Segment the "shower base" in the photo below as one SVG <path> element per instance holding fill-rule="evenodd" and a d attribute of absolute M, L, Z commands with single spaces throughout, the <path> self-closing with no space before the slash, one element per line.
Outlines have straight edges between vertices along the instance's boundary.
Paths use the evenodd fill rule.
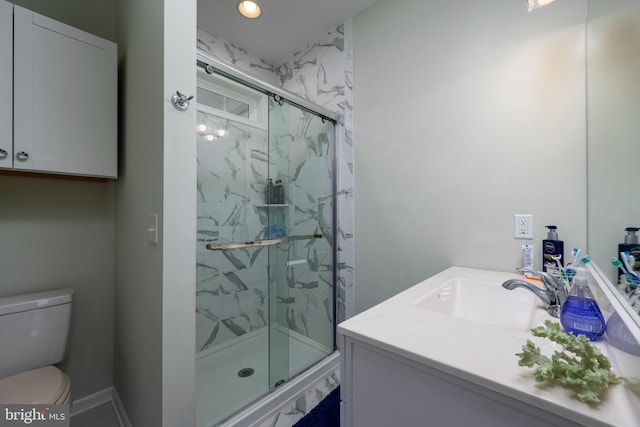
<path fill-rule="evenodd" d="M 267 328 L 246 334 L 233 341 L 200 353 L 196 357 L 197 404 L 196 411 L 196 426 L 207 427 L 218 425 L 223 419 L 247 406 L 247 402 L 253 402 L 268 393 L 269 373 L 267 350 L 269 345 Z M 289 345 L 290 375 L 295 375 L 324 357 L 331 350 L 305 337 L 281 327 L 276 326 L 271 329 L 274 335 L 272 342 L 281 342 L 288 339 Z M 289 382 L 279 386 L 274 392 L 267 394 L 266 400 L 283 390 L 289 389 L 289 383 L 300 383 L 297 378 L 304 377 L 305 372 Z M 258 424 L 248 424 L 246 420 L 241 424 L 235 424 L 230 420 L 222 424 L 226 426 L 239 425 L 245 426 Z M 253 373 L 243 377 L 239 376 L 240 371 L 246 374 L 246 368 L 253 369 Z M 262 407 L 262 411 L 268 411 L 269 407 Z M 271 406 L 276 407 L 278 402 L 272 402 Z M 307 383 L 313 382 L 313 378 L 308 378 Z"/>

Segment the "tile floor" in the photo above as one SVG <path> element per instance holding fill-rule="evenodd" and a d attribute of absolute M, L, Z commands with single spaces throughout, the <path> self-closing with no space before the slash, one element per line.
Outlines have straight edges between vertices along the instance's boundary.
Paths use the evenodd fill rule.
<path fill-rule="evenodd" d="M 70 427 L 120 427 L 115 411 L 111 403 L 108 402 L 90 410 L 83 412 L 72 417 L 71 418 Z"/>

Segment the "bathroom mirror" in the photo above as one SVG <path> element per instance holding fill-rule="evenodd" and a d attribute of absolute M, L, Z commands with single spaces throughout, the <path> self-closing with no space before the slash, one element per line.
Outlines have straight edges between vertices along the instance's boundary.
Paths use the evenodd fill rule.
<path fill-rule="evenodd" d="M 636 0 L 588 0 L 589 11 L 586 28 L 587 126 L 588 250 L 592 259 L 596 261 L 609 282 L 608 286 L 616 291 L 617 298 L 624 303 L 628 302 L 629 294 L 619 289 L 617 269 L 610 264 L 613 257 L 619 258 L 618 245 L 624 241 L 625 227 L 640 227 L 640 199 L 636 192 L 640 179 L 640 3 Z M 635 321 L 640 328 L 639 302 L 633 309 L 627 303 L 627 310 L 634 315 Z"/>

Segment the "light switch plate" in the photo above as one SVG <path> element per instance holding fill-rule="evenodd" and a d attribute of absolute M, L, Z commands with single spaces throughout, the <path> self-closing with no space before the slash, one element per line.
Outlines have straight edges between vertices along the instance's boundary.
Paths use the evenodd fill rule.
<path fill-rule="evenodd" d="M 148 240 L 150 243 L 157 244 L 158 242 L 158 214 L 148 214 L 148 225 L 146 230 L 147 232 Z"/>

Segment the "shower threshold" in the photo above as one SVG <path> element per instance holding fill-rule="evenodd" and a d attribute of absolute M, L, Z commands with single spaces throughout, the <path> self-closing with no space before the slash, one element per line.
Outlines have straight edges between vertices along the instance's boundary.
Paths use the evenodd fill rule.
<path fill-rule="evenodd" d="M 221 423 L 220 427 L 271 427 L 278 421 L 283 425 L 294 424 L 314 407 L 335 388 L 339 385 L 339 367 L 340 355 L 338 349 L 306 370 L 300 373 L 262 398 L 254 402 Z M 305 412 L 299 411 L 300 399 L 304 399 Z M 289 419 L 289 423 L 283 422 L 285 417 Z"/>
<path fill-rule="evenodd" d="M 197 390 L 196 423 L 197 427 L 208 427 L 216 425 L 231 414 L 242 410 L 249 403 L 270 395 L 268 386 L 269 376 L 269 366 L 265 351 L 268 347 L 268 337 L 267 327 L 239 338 L 234 344 L 223 344 L 217 349 L 200 352 L 196 358 Z M 288 340 L 290 344 L 290 375 L 292 376 L 304 370 L 328 353 L 329 349 L 299 334 L 292 333 L 293 338 Z M 287 336 L 287 329 L 274 327 L 271 332 Z M 240 376 L 240 371 L 248 368 L 253 370 L 252 375 Z M 293 379 L 274 389 L 278 391 L 287 388 Z M 223 425 L 236 425 L 245 427 L 249 424 L 224 424 Z"/>

